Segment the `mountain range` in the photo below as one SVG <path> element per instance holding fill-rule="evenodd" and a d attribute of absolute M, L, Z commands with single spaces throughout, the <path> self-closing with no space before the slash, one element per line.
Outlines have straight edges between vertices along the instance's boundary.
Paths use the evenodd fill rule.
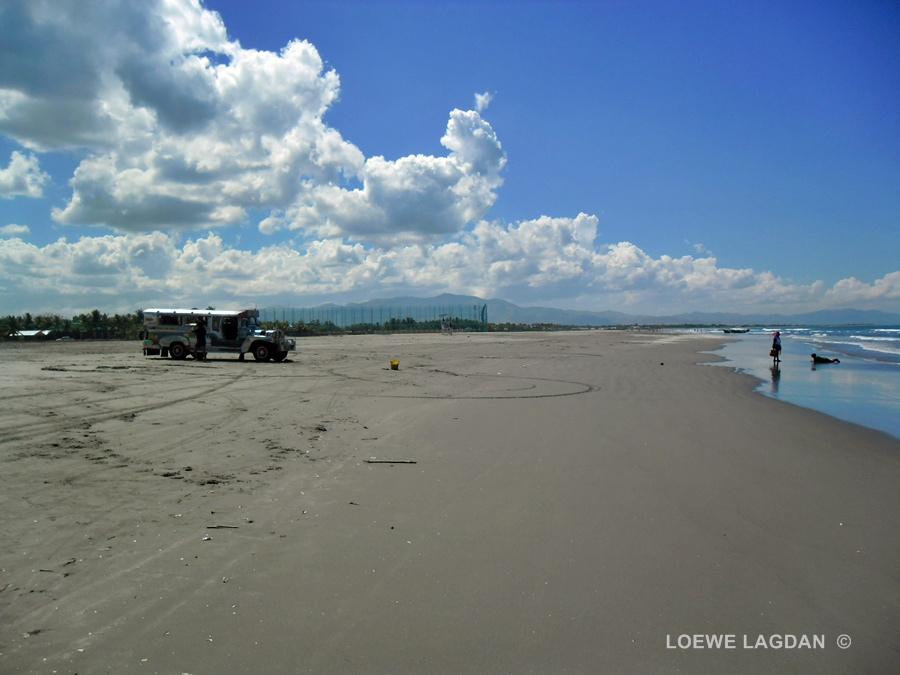
<path fill-rule="evenodd" d="M 458 306 L 487 305 L 488 320 L 493 323 L 551 324 L 585 326 L 630 325 L 634 324 L 649 325 L 864 325 L 900 325 L 900 314 L 874 310 L 838 309 L 792 314 L 769 313 L 761 314 L 744 314 L 729 312 L 695 312 L 665 315 L 630 314 L 616 311 L 598 311 L 570 310 L 538 306 L 523 307 L 501 299 L 483 299 L 475 296 L 447 294 L 431 297 L 398 297 L 372 300 L 344 305 L 326 304 L 318 308 L 374 309 L 391 307 Z"/>

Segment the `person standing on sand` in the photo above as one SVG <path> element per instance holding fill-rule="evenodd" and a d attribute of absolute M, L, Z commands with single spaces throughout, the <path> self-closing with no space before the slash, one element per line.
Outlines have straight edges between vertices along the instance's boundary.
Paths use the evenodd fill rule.
<path fill-rule="evenodd" d="M 196 343 L 195 354 L 199 355 L 201 359 L 204 359 L 206 354 L 206 323 L 204 318 L 200 317 L 197 321 L 194 331 L 196 336 Z"/>
<path fill-rule="evenodd" d="M 772 347 L 769 354 L 773 357 L 773 363 L 777 364 L 781 362 L 780 356 L 782 349 L 782 347 L 780 335 L 780 331 L 775 331 L 773 338 Z"/>

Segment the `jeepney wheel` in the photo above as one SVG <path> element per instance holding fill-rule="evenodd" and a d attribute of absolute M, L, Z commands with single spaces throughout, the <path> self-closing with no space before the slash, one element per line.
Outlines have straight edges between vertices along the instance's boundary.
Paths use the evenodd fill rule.
<path fill-rule="evenodd" d="M 269 359 L 271 354 L 269 346 L 264 343 L 258 343 L 253 349 L 253 356 L 256 361 L 265 361 Z"/>
<path fill-rule="evenodd" d="M 187 354 L 187 350 L 184 344 L 176 342 L 171 344 L 169 348 L 169 354 L 172 359 L 180 360 L 186 358 Z"/>
<path fill-rule="evenodd" d="M 272 360 L 276 362 L 280 362 L 285 360 L 287 356 L 287 352 L 286 351 L 284 352 L 276 352 L 271 356 Z"/>

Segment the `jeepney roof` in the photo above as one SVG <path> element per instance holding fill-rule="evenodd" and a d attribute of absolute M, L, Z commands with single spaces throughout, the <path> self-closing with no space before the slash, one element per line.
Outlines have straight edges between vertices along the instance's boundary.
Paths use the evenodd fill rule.
<path fill-rule="evenodd" d="M 179 308 L 151 308 L 143 310 L 144 315 L 151 314 L 167 314 L 184 315 L 207 316 L 213 316 L 236 317 L 244 314 L 256 316 L 259 311 L 254 309 L 230 310 L 215 310 L 201 309 Z"/>

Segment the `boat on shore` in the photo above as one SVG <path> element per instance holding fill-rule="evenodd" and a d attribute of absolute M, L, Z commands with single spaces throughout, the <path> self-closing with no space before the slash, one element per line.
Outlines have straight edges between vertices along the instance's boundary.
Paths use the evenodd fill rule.
<path fill-rule="evenodd" d="M 727 334 L 737 334 L 748 333 L 750 329 L 742 327 L 733 327 L 729 328 L 723 328 L 722 331 Z"/>

